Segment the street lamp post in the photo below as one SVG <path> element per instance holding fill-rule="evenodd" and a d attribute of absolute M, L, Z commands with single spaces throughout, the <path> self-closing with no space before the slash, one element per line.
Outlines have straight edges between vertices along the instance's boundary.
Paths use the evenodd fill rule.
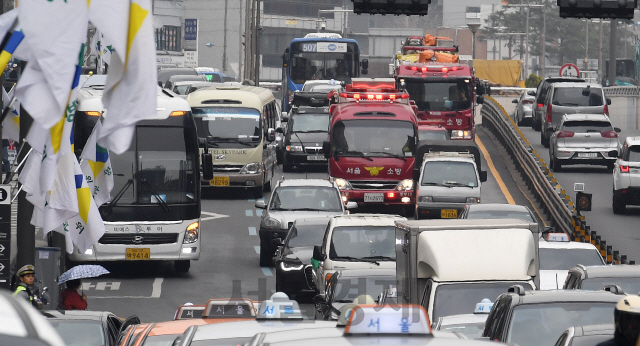
<path fill-rule="evenodd" d="M 476 38 L 476 34 L 481 25 L 480 23 L 468 23 L 467 25 L 469 28 L 472 34 L 472 59 L 476 59 L 476 44 L 475 46 Z"/>

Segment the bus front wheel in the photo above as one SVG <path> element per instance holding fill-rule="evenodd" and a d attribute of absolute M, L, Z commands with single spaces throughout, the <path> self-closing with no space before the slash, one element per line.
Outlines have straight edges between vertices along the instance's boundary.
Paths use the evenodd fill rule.
<path fill-rule="evenodd" d="M 179 261 L 174 261 L 174 269 L 179 273 L 186 273 L 189 271 L 190 267 L 190 260 L 177 260 Z"/>

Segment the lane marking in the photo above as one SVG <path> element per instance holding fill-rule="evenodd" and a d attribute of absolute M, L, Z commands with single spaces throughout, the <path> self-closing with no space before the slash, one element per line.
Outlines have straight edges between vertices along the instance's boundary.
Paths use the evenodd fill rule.
<path fill-rule="evenodd" d="M 479 136 L 475 136 L 475 140 L 479 148 L 483 154 L 491 172 L 499 186 L 508 203 L 514 205 L 516 204 L 515 201 L 510 193 L 500 175 L 495 167 L 491 158 L 486 148 L 483 144 Z"/>
<path fill-rule="evenodd" d="M 256 212 L 256 216 L 262 216 L 263 212 L 263 210 L 261 209 L 257 209 Z"/>
<path fill-rule="evenodd" d="M 254 246 L 254 251 L 255 249 L 256 254 L 260 254 L 260 246 Z"/>
<path fill-rule="evenodd" d="M 245 210 L 245 213 L 247 217 L 252 217 L 253 215 L 253 210 Z"/>
<path fill-rule="evenodd" d="M 262 270 L 264 275 L 267 276 L 273 276 L 273 273 L 272 273 L 270 268 L 268 267 L 261 267 Z"/>
<path fill-rule="evenodd" d="M 216 219 L 229 217 L 229 215 L 213 213 L 211 212 L 201 211 L 201 215 L 209 215 L 206 217 L 202 218 L 202 216 L 201 217 L 201 221 L 205 221 L 212 220 Z"/>
<path fill-rule="evenodd" d="M 161 286 L 164 279 L 165 278 L 157 277 L 154 281 L 152 285 L 152 291 L 151 296 L 90 296 L 89 299 L 119 299 L 123 298 L 130 299 L 143 299 L 156 298 L 160 298 L 161 294 Z"/>
<path fill-rule="evenodd" d="M 255 202 L 255 199 L 248 199 L 248 202 Z"/>
<path fill-rule="evenodd" d="M 248 227 L 249 233 L 251 235 L 257 235 L 257 232 L 256 227 Z"/>

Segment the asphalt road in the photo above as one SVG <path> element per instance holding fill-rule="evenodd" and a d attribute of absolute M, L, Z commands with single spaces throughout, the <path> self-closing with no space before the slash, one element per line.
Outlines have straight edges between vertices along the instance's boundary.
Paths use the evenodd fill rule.
<path fill-rule="evenodd" d="M 614 215 L 612 209 L 612 200 L 613 180 L 612 173 L 603 166 L 574 165 L 576 166 L 564 166 L 562 172 L 554 174 L 561 186 L 567 191 L 573 191 L 574 183 L 585 183 L 585 192 L 592 193 L 592 211 L 583 213 L 589 226 L 610 245 L 621 254 L 627 255 L 628 260 L 639 260 L 638 251 L 640 247 L 640 234 L 638 224 L 640 220 L 640 207 L 628 206 L 626 215 Z M 547 164 L 549 163 L 549 151 L 540 143 L 540 132 L 535 131 L 529 126 L 522 126 L 521 129 L 529 141 L 544 159 Z M 512 117 L 515 106 L 511 102 L 515 97 L 496 96 L 495 99 L 499 102 Z M 622 143 L 627 136 L 640 136 L 640 131 L 621 128 L 619 138 Z"/>
<path fill-rule="evenodd" d="M 172 319 L 177 307 L 187 302 L 203 305 L 209 298 L 245 297 L 255 300 L 265 299 L 275 291 L 275 269 L 259 267 L 259 238 L 257 234 L 261 211 L 255 209 L 251 194 L 241 191 L 218 191 L 205 191 L 202 206 L 201 238 L 203 250 L 199 261 L 192 262 L 190 273 L 180 275 L 174 271 L 171 263 L 135 262 L 104 264 L 112 274 L 83 282 L 84 291 L 88 296 L 89 309 L 95 311 L 104 310 L 111 311 L 121 316 L 138 315 L 143 322 L 154 322 Z M 519 205 L 528 203 L 511 177 L 499 151 L 491 140 L 482 130 L 478 129 L 477 134 L 491 157 L 496 174 L 501 177 L 503 188 Z M 488 171 L 488 181 L 482 184 L 482 203 L 506 203 L 507 199 L 485 159 L 481 166 Z M 288 178 L 327 178 L 326 171 L 318 170 L 310 173 L 298 172 L 283 174 Z M 313 313 L 311 304 L 303 304 L 302 307 L 310 317 Z M 382 209 L 376 212 L 386 212 Z"/>

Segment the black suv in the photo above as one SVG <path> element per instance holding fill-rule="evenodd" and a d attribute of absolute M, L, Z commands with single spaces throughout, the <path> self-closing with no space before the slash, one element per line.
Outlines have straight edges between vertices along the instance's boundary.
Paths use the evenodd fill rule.
<path fill-rule="evenodd" d="M 283 171 L 288 172 L 292 170 L 293 166 L 326 166 L 328 162 L 322 151 L 323 142 L 328 140 L 329 124 L 329 107 L 321 107 L 300 106 L 291 109 L 287 125 L 286 135 L 284 139 L 284 150 Z"/>
<path fill-rule="evenodd" d="M 525 346 L 554 345 L 566 329 L 572 326 L 604 324 L 614 324 L 614 306 L 625 296 L 606 291 L 557 290 L 539 291 L 526 291 L 520 284 L 509 288 L 507 293 L 503 293 L 496 299 L 486 322 L 483 337 L 487 337 L 491 340 Z"/>
<path fill-rule="evenodd" d="M 533 95 L 531 91 L 528 92 L 530 95 L 535 96 L 535 101 L 532 108 L 532 116 L 533 118 L 531 124 L 532 128 L 537 131 L 541 131 L 543 120 L 546 110 L 543 105 L 550 87 L 552 83 L 573 82 L 585 82 L 585 80 L 580 78 L 574 77 L 547 77 L 538 85 L 537 89 Z"/>
<path fill-rule="evenodd" d="M 636 265 L 610 265 L 590 266 L 578 265 L 569 271 L 563 287 L 565 289 L 599 290 L 608 285 L 616 285 L 622 288 L 625 293 L 634 294 L 640 292 L 640 266 Z"/>

